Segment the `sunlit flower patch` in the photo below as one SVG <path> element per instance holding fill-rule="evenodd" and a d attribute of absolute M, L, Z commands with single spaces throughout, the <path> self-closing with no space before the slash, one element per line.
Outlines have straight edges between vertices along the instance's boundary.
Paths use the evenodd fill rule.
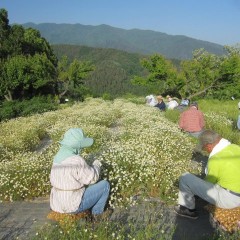
<path fill-rule="evenodd" d="M 186 171 L 192 171 L 190 161 L 194 146 L 187 135 L 180 132 L 176 124 L 169 122 L 157 109 L 119 99 L 112 102 L 99 99 L 87 99 L 87 101 L 56 111 L 8 121 L 1 124 L 0 147 L 0 201 L 30 198 L 48 194 L 50 190 L 49 175 L 53 157 L 58 149 L 58 142 L 66 130 L 72 127 L 81 127 L 87 135 L 93 137 L 95 141 L 93 147 L 84 150 L 82 154 L 90 164 L 93 158 L 98 158 L 103 162 L 102 177 L 108 179 L 111 184 L 111 192 L 110 203 L 113 207 L 128 204 L 134 204 L 134 196 L 140 194 L 145 197 L 158 197 L 170 202 L 176 201 L 176 196 L 178 188 L 177 182 L 180 174 Z M 53 141 L 43 153 L 34 151 L 38 145 L 47 135 Z"/>

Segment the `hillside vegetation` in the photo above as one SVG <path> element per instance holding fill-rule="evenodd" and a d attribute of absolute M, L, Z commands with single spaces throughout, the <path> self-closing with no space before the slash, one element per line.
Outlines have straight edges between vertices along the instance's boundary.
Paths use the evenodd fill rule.
<path fill-rule="evenodd" d="M 142 67 L 140 62 L 145 56 L 138 54 L 134 53 L 130 53 L 114 49 L 94 48 L 84 46 L 70 45 L 52 45 L 54 52 L 59 60 L 62 56 L 66 55 L 71 63 L 75 59 L 82 61 L 89 61 L 94 64 L 95 68 L 93 72 L 85 79 L 85 84 L 91 91 L 92 95 L 97 97 L 101 96 L 105 93 L 109 94 L 113 97 L 120 96 L 129 93 L 139 95 L 143 95 L 148 94 L 148 90 L 144 87 L 131 84 L 130 80 L 136 75 L 143 76 L 147 74 L 146 70 Z"/>

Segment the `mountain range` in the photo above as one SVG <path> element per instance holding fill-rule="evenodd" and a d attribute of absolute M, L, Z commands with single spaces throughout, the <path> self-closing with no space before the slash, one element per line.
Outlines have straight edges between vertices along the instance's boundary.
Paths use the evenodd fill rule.
<path fill-rule="evenodd" d="M 225 53 L 224 47 L 218 44 L 200 40 L 181 35 L 168 35 L 168 34 L 150 30 L 143 30 L 135 29 L 127 30 L 106 25 L 100 25 L 96 26 L 77 24 L 66 24 L 44 23 L 38 24 L 30 23 L 26 23 L 22 25 L 26 28 L 30 27 L 39 30 L 41 34 L 51 45 L 60 44 L 79 45 L 100 48 L 111 48 L 139 54 L 150 55 L 157 53 L 172 59 L 188 59 L 192 58 L 192 52 L 197 49 L 203 48 L 209 52 L 217 55 L 221 55 Z"/>

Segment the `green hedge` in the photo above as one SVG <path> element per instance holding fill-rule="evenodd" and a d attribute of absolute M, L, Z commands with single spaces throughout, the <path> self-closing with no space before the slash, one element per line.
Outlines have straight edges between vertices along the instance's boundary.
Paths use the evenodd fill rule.
<path fill-rule="evenodd" d="M 0 121 L 8 120 L 14 118 L 23 116 L 27 116 L 38 113 L 41 113 L 58 109 L 58 105 L 55 100 L 51 97 L 42 96 L 40 97 L 35 97 L 29 100 L 17 101 L 18 100 L 10 101 L 4 101 L 0 106 Z"/>

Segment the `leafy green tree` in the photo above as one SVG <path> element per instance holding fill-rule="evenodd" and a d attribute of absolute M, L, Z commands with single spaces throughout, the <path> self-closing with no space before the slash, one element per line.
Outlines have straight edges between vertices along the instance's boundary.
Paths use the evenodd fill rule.
<path fill-rule="evenodd" d="M 13 25 L 11 28 L 9 36 L 9 43 L 11 44 L 11 48 L 9 52 L 9 54 L 10 56 L 14 56 L 23 54 L 24 42 L 24 35 L 25 29 L 20 25 Z"/>
<path fill-rule="evenodd" d="M 132 83 L 135 84 L 146 86 L 151 92 L 156 94 L 161 93 L 178 94 L 178 90 L 181 84 L 178 78 L 178 75 L 177 70 L 172 63 L 172 62 L 166 59 L 162 56 L 158 54 L 156 54 L 151 56 L 149 57 L 151 58 L 147 59 L 146 58 L 141 61 L 141 65 L 148 70 L 149 75 L 148 73 L 147 77 L 140 77 L 136 76 L 132 79 Z"/>
<path fill-rule="evenodd" d="M 207 53 L 204 49 L 200 49 L 193 52 L 193 60 L 188 60 L 182 61 L 181 66 L 181 74 L 183 85 L 180 91 L 181 95 L 186 96 L 191 99 L 191 98 L 203 95 L 220 99 L 229 98 L 232 96 L 239 97 L 240 87 L 240 82 L 239 78 L 240 74 L 240 52 L 239 47 L 225 47 L 228 53 L 227 55 L 223 56 L 217 56 L 213 54 Z"/>
<path fill-rule="evenodd" d="M 48 59 L 56 66 L 57 66 L 57 59 L 52 49 L 49 44 L 46 40 L 45 38 L 41 37 L 41 35 L 39 31 L 35 29 L 29 28 L 25 30 L 24 35 L 24 39 L 23 54 L 25 55 L 29 55 L 34 56 L 32 55 L 39 53 L 37 54 L 45 53 Z"/>
<path fill-rule="evenodd" d="M 0 58 L 6 58 L 8 56 L 9 48 L 9 42 L 8 37 L 10 32 L 10 28 L 9 24 L 8 15 L 7 11 L 4 9 L 0 9 Z"/>
<path fill-rule="evenodd" d="M 198 49 L 193 52 L 193 60 L 185 60 L 181 62 L 181 74 L 183 85 L 179 93 L 183 96 L 190 98 L 190 99 L 199 95 L 205 94 L 209 91 L 214 87 L 215 87 L 217 83 L 220 79 L 220 63 L 221 65 L 220 57 L 209 53 L 203 49 Z"/>
<path fill-rule="evenodd" d="M 2 69 L 1 76 L 0 87 L 1 95 L 4 95 L 5 99 L 9 101 L 13 100 L 13 97 L 14 91 L 20 88 L 23 90 L 24 81 L 28 81 L 28 74 L 27 74 L 29 71 L 28 62 L 26 57 L 21 55 L 20 55 L 13 57 L 4 62 Z M 21 91 L 18 92 L 21 94 Z"/>
<path fill-rule="evenodd" d="M 237 45 L 233 47 L 226 46 L 225 48 L 227 51 L 227 55 L 222 58 L 221 69 L 220 71 L 221 77 L 218 89 L 217 88 L 215 94 L 219 99 L 224 98 L 231 98 L 229 97 L 233 96 L 236 98 L 240 98 L 240 44 Z"/>
<path fill-rule="evenodd" d="M 8 101 L 15 99 L 31 98 L 36 94 L 45 95 L 43 94 L 54 93 L 54 88 L 56 84 L 56 73 L 57 59 L 48 42 L 41 36 L 39 31 L 31 28 L 25 30 L 21 25 L 16 25 L 10 26 L 9 23 L 7 11 L 4 9 L 0 9 L 0 82 L 0 97 L 4 97 Z"/>
<path fill-rule="evenodd" d="M 82 62 L 75 59 L 69 65 L 68 60 L 68 58 L 64 55 L 58 63 L 58 74 L 59 92 L 59 97 L 60 99 L 68 92 L 69 95 L 75 98 L 82 98 L 82 95 L 87 92 L 87 88 L 83 85 L 85 85 L 85 81 L 84 81 L 89 74 L 90 72 L 94 70 L 94 66 L 89 62 Z"/>
<path fill-rule="evenodd" d="M 41 93 L 42 88 L 53 89 L 55 74 L 55 67 L 45 54 L 36 54 L 33 56 L 28 56 L 18 55 L 10 58 L 4 62 L 2 69 L 0 88 L 1 95 L 4 95 L 5 99 L 9 101 L 15 99 L 32 97 L 36 94 Z"/>

